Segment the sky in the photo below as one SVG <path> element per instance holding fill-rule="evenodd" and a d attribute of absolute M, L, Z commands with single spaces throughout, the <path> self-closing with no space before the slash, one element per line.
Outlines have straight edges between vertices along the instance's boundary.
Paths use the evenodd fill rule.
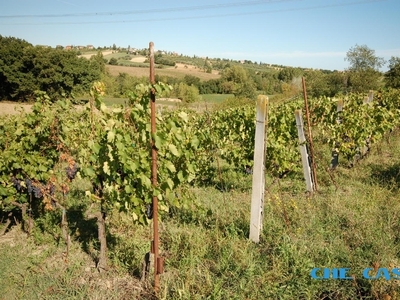
<path fill-rule="evenodd" d="M 54 47 L 58 45 L 83 45 L 128 47 L 141 49 L 149 47 L 149 41 L 154 42 L 154 50 L 173 51 L 183 55 L 251 61 L 297 67 L 332 70 L 343 70 L 349 67 L 349 63 L 345 60 L 347 52 L 356 45 L 365 45 L 375 52 L 376 56 L 389 60 L 392 56 L 400 57 L 400 0 L 173 0 L 129 0 L 95 0 L 0 0 L 0 35 L 16 37 L 27 41 L 35 45 L 48 45 Z M 382 71 L 388 69 L 386 64 Z"/>

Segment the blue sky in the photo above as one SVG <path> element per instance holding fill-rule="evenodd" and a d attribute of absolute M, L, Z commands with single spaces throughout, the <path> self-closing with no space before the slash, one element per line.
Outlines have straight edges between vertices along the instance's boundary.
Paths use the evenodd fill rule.
<path fill-rule="evenodd" d="M 356 45 L 365 45 L 374 50 L 376 55 L 387 60 L 392 56 L 400 57 L 400 0 L 222 0 L 165 0 L 161 1 L 151 0 L 144 1 L 126 0 L 0 0 L 0 35 L 22 38 L 33 44 L 51 45 L 80 45 L 109 46 L 114 44 L 125 47 L 147 48 L 150 41 L 154 42 L 156 50 L 176 51 L 183 54 L 240 60 L 244 59 L 253 61 L 299 67 L 343 70 L 349 66 L 345 59 L 347 50 Z"/>

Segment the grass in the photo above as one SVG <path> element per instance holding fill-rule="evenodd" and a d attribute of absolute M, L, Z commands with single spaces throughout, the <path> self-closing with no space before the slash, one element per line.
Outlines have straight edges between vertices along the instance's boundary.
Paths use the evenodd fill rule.
<path fill-rule="evenodd" d="M 209 103 L 220 103 L 224 101 L 224 100 L 228 98 L 233 97 L 233 95 L 231 94 L 202 94 L 201 96 L 203 101 Z"/>
<path fill-rule="evenodd" d="M 154 73 L 163 76 L 167 76 L 179 78 L 183 79 L 185 75 L 191 75 L 199 77 L 203 81 L 220 78 L 220 74 L 205 73 L 199 69 L 195 69 L 189 68 L 191 69 L 169 67 L 168 68 L 156 69 Z M 142 76 L 149 77 L 149 71 L 148 67 L 138 67 L 120 66 L 106 65 L 106 69 L 111 75 L 116 76 L 120 73 L 126 73 L 131 76 L 142 77 Z"/>
<path fill-rule="evenodd" d="M 191 198 L 191 207 L 173 210 L 160 225 L 161 253 L 166 259 L 165 271 L 161 276 L 160 299 L 399 299 L 400 288 L 397 280 L 367 280 L 362 277 L 362 270 L 373 265 L 388 269 L 400 268 L 400 246 L 399 242 L 400 218 L 400 134 L 397 130 L 379 144 L 374 146 L 368 156 L 351 169 L 340 167 L 335 172 L 328 172 L 330 151 L 326 146 L 318 145 L 317 150 L 319 191 L 310 198 L 305 192 L 305 184 L 301 173 L 290 174 L 280 179 L 267 177 L 263 229 L 259 245 L 248 241 L 251 188 L 251 176 L 233 170 L 225 166 L 208 186 L 193 187 L 186 196 Z M 0 238 L 0 254 L 2 261 L 0 268 L 0 299 L 151 299 L 151 276 L 148 282 L 140 282 L 141 262 L 149 247 L 152 228 L 134 226 L 129 216 L 122 214 L 112 214 L 108 221 L 111 270 L 101 275 L 95 271 L 92 256 L 97 250 L 95 241 L 96 231 L 86 224 L 83 228 L 73 221 L 75 216 L 70 212 L 70 230 L 74 238 L 68 260 L 64 258 L 65 246 L 55 237 L 58 233 L 38 228 L 30 239 L 15 228 Z M 309 272 L 315 267 L 338 268 L 349 268 L 355 280 L 312 280 Z"/>
<path fill-rule="evenodd" d="M 200 95 L 202 100 L 197 102 L 188 104 L 163 100 L 157 100 L 157 104 L 161 104 L 161 107 L 175 107 L 181 105 L 186 106 L 197 111 L 203 111 L 212 108 L 216 104 L 221 104 L 225 99 L 233 97 L 229 94 L 204 94 Z M 105 97 L 104 101 L 107 106 L 126 104 L 129 98 L 123 98 Z"/>

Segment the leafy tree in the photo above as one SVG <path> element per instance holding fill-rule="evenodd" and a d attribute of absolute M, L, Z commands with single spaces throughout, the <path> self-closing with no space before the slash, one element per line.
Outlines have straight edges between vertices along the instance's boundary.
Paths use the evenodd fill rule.
<path fill-rule="evenodd" d="M 101 53 L 91 59 L 79 58 L 75 51 L 64 51 L 60 49 L 55 49 L 40 47 L 34 47 L 25 41 L 14 38 L 4 38 L 0 36 L 0 98 L 12 100 L 32 99 L 36 90 L 46 91 L 49 96 L 53 96 L 64 95 L 68 97 L 75 93 L 82 93 L 88 90 L 93 82 L 100 79 L 105 70 L 104 62 Z"/>
<path fill-rule="evenodd" d="M 327 74 L 325 74 L 325 80 L 327 81 L 327 85 L 328 89 L 326 96 L 332 97 L 345 92 L 346 86 L 346 74 L 342 72 L 334 71 L 334 72 Z"/>
<path fill-rule="evenodd" d="M 23 64 L 23 58 L 25 54 L 25 49 L 33 46 L 29 43 L 27 41 L 12 37 L 4 37 L 0 35 L 0 99 L 7 99 L 11 100 L 15 98 L 19 98 L 19 89 L 31 86 L 31 80 L 30 76 L 21 74 L 26 70 Z"/>
<path fill-rule="evenodd" d="M 222 94 L 223 92 L 221 85 L 222 81 L 221 79 L 209 79 L 211 80 L 204 81 L 199 83 L 199 93 L 202 94 L 213 94 L 217 93 L 218 94 Z"/>
<path fill-rule="evenodd" d="M 286 67 L 279 71 L 278 75 L 278 79 L 284 82 L 289 83 L 295 78 L 299 78 L 303 75 L 303 71 L 302 70 L 298 68 Z"/>
<path fill-rule="evenodd" d="M 175 85 L 173 92 L 178 98 L 187 103 L 191 103 L 197 101 L 199 98 L 199 93 L 198 88 L 192 85 L 190 86 L 183 82 L 180 83 Z"/>
<path fill-rule="evenodd" d="M 390 70 L 385 73 L 386 86 L 394 88 L 400 88 L 400 57 L 392 57 L 389 61 L 389 69 Z"/>
<path fill-rule="evenodd" d="M 199 87 L 200 83 L 200 78 L 196 76 L 190 75 L 185 75 L 183 79 L 183 80 L 186 84 L 190 86 L 191 85 L 195 85 L 193 86 Z"/>
<path fill-rule="evenodd" d="M 205 60 L 203 67 L 204 72 L 208 73 L 212 73 L 212 67 L 211 63 L 207 60 Z"/>
<path fill-rule="evenodd" d="M 352 91 L 359 92 L 363 92 L 372 89 L 378 89 L 380 82 L 381 74 L 379 70 L 385 63 L 384 59 L 376 56 L 375 51 L 369 48 L 365 45 L 355 45 L 354 47 L 350 48 L 345 59 L 349 62 L 350 66 L 348 70 L 348 78 L 349 86 Z"/>
<path fill-rule="evenodd" d="M 329 94 L 328 93 L 328 84 L 325 75 L 320 71 L 314 70 L 313 70 L 305 72 L 305 78 L 307 90 L 307 94 L 312 97 L 318 97 Z"/>
<path fill-rule="evenodd" d="M 109 64 L 112 65 L 118 65 L 118 61 L 117 58 L 113 57 L 109 60 Z"/>
<path fill-rule="evenodd" d="M 242 66 L 233 66 L 225 69 L 222 73 L 222 82 L 221 86 L 224 92 L 233 94 L 238 97 L 255 98 L 256 94 L 256 90 L 254 82 L 249 76 L 245 69 Z"/>

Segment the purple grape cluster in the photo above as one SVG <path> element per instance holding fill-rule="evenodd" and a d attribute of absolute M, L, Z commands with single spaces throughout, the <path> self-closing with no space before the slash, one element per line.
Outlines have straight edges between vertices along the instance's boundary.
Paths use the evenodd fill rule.
<path fill-rule="evenodd" d="M 39 199 L 40 198 L 43 196 L 41 189 L 39 187 L 33 186 L 33 189 L 34 197 Z"/>
<path fill-rule="evenodd" d="M 21 182 L 20 180 L 15 178 L 16 177 L 12 177 L 12 180 L 11 180 L 15 189 L 18 191 L 21 191 Z"/>
<path fill-rule="evenodd" d="M 53 183 L 50 183 L 49 188 L 49 192 L 51 196 L 53 196 L 55 192 L 56 187 L 55 186 Z"/>
<path fill-rule="evenodd" d="M 31 194 L 33 190 L 33 188 L 32 181 L 28 178 L 25 179 L 25 183 L 27 190 L 28 194 Z"/>
<path fill-rule="evenodd" d="M 78 170 L 77 164 L 75 162 L 74 164 L 71 168 L 70 164 L 65 170 L 66 170 L 67 177 L 71 180 L 73 180 L 75 177 Z"/>
<path fill-rule="evenodd" d="M 153 205 L 151 204 L 147 204 L 146 209 L 146 214 L 148 219 L 152 219 L 153 217 Z"/>

